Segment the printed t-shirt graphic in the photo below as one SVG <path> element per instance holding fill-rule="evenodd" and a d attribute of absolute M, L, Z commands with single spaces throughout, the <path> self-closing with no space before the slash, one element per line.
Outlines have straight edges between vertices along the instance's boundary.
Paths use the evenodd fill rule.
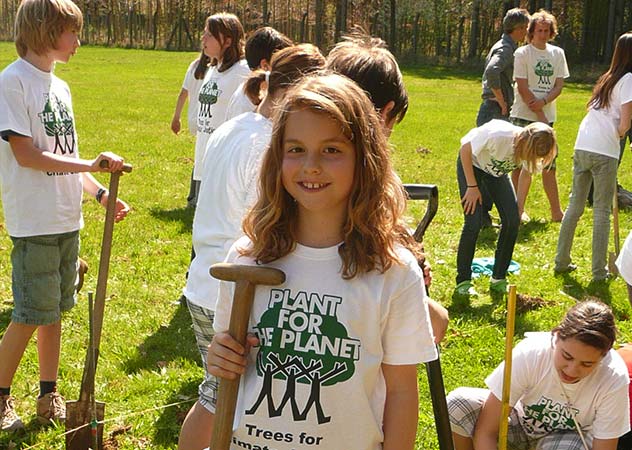
<path fill-rule="evenodd" d="M 355 363 L 359 358 L 360 341 L 349 337 L 344 325 L 338 321 L 336 311 L 343 299 L 339 297 L 316 293 L 298 292 L 293 295 L 290 289 L 272 289 L 268 309 L 262 316 L 255 329 L 261 343 L 256 362 L 258 376 L 263 377 L 262 388 L 258 398 L 245 414 L 254 414 L 266 399 L 269 417 L 281 416 L 285 407 L 291 407 L 293 421 L 305 421 L 310 410 L 315 409 L 319 425 L 331 421 L 320 400 L 321 388 L 343 382 L 351 378 L 355 370 Z M 280 403 L 275 405 L 271 391 L 273 378 L 285 381 L 286 390 Z M 309 397 L 305 405 L 298 405 L 295 395 L 297 383 L 307 385 L 309 389 Z"/>

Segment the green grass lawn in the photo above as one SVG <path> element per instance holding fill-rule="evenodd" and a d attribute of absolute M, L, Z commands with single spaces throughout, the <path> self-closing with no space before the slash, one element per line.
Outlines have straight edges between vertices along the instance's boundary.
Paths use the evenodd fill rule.
<path fill-rule="evenodd" d="M 123 449 L 175 449 L 181 421 L 193 401 L 202 372 L 188 314 L 177 302 L 189 261 L 192 212 L 185 209 L 194 142 L 186 132 L 174 137 L 168 127 L 185 70 L 196 54 L 85 47 L 68 65 L 59 65 L 55 72 L 71 86 L 82 157 L 90 158 L 107 149 L 118 153 L 134 165 L 134 172 L 121 178 L 120 194 L 134 209 L 125 221 L 116 225 L 97 383 L 97 399 L 107 402 L 105 433 Z M 473 126 L 479 103 L 480 75 L 442 68 L 405 68 L 405 81 L 410 93 L 410 108 L 405 121 L 396 127 L 392 137 L 394 162 L 404 182 L 438 184 L 440 192 L 440 209 L 426 236 L 426 247 L 435 270 L 431 295 L 451 310 L 451 326 L 442 345 L 442 364 L 447 391 L 461 385 L 482 386 L 484 377 L 503 359 L 505 313 L 485 294 L 467 307 L 450 304 L 454 284 L 456 251 L 462 220 L 454 167 L 460 138 Z M 592 296 L 611 304 L 618 318 L 622 342 L 632 338 L 626 289 L 621 279 L 602 285 L 590 285 L 591 227 L 590 209 L 579 225 L 572 254 L 580 270 L 567 277 L 554 277 L 552 269 L 559 224 L 549 223 L 548 205 L 539 178 L 535 178 L 526 209 L 534 221 L 521 227 L 513 259 L 522 264 L 521 274 L 512 278 L 519 292 L 546 299 L 549 305 L 517 315 L 517 339 L 527 330 L 549 330 L 575 300 Z M 88 197 L 83 204 L 86 225 L 82 233 L 82 255 L 92 267 L 77 307 L 64 317 L 60 389 L 68 400 L 77 400 L 88 336 L 86 292 L 95 288 L 104 210 Z M 11 392 L 19 399 L 19 412 L 27 424 L 26 433 L 0 436 L 0 448 L 22 448 L 63 449 L 62 429 L 41 429 L 33 421 L 38 378 L 36 348 L 31 343 L 20 366 Z M 559 142 L 558 179 L 563 207 L 567 205 L 571 182 L 573 143 L 592 87 L 568 83 L 558 101 L 557 133 Z M 0 331 L 8 325 L 12 308 L 9 252 L 12 246 L 6 232 L 0 232 Z M 421 367 L 418 449 L 438 449 L 425 372 Z M 497 231 L 487 230 L 481 234 L 477 256 L 492 256 Z M 15 50 L 11 43 L 0 43 L 0 69 L 15 59 Z M 632 187 L 631 156 L 625 155 L 619 181 L 626 187 Z M 632 227 L 632 215 L 626 211 L 620 215 L 622 241 Z M 411 221 L 419 220 L 423 206 L 411 204 Z M 480 292 L 486 292 L 488 278 L 475 282 Z M 108 176 L 98 175 L 105 184 Z"/>

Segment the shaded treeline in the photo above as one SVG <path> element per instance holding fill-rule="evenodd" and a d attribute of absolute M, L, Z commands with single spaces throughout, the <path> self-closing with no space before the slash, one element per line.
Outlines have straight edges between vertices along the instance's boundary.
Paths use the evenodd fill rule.
<path fill-rule="evenodd" d="M 227 11 L 238 14 L 247 32 L 265 24 L 273 26 L 297 41 L 314 43 L 326 50 L 355 23 L 374 34 L 383 37 L 397 54 L 408 59 L 428 59 L 447 63 L 481 59 L 501 33 L 502 16 L 509 9 L 520 5 L 532 12 L 544 7 L 558 18 L 560 32 L 556 42 L 564 48 L 570 61 L 585 63 L 601 63 L 609 61 L 615 40 L 621 33 L 632 29 L 632 0 L 267 0 L 75 0 L 86 16 L 82 41 L 89 44 L 158 49 L 197 49 L 205 17 L 214 12 Z M 11 40 L 13 19 L 20 0 L 0 0 L 0 39 Z"/>

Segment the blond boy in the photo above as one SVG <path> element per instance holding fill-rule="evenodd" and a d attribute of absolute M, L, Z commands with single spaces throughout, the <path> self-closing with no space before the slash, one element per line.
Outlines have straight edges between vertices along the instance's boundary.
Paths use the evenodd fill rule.
<path fill-rule="evenodd" d="M 56 390 L 60 353 L 61 329 L 61 313 L 74 307 L 78 265 L 79 231 L 83 224 L 81 209 L 82 190 L 96 198 L 102 205 L 106 205 L 108 192 L 89 172 L 121 170 L 124 159 L 112 153 L 102 153 L 93 160 L 79 159 L 76 130 L 68 85 L 53 74 L 55 62 L 68 62 L 80 45 L 78 36 L 83 24 L 82 13 L 71 0 L 23 0 L 17 12 L 15 23 L 15 41 L 19 58 L 0 73 L 0 184 L 6 228 L 13 242 L 11 253 L 14 307 L 11 320 L 0 342 L 0 430 L 7 431 L 24 427 L 16 412 L 10 386 L 27 344 L 36 330 L 40 380 L 40 395 L 37 401 L 37 418 L 41 423 L 65 420 L 65 400 Z M 130 209 L 125 203 L 117 198 L 116 221 L 122 220 Z M 100 169 L 100 162 L 108 161 L 108 169 Z"/>

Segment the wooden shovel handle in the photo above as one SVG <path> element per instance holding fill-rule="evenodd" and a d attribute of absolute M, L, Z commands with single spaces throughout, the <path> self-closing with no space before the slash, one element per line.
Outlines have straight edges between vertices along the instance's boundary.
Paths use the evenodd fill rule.
<path fill-rule="evenodd" d="M 124 162 L 123 168 L 120 170 L 123 172 L 129 173 L 132 171 L 133 167 L 131 164 L 125 163 Z M 110 165 L 109 164 L 107 160 L 101 160 L 99 164 L 100 167 L 102 168 L 106 168 Z"/>
<path fill-rule="evenodd" d="M 118 196 L 118 189 L 121 172 L 114 172 L 110 174 L 109 191 L 107 199 L 106 210 L 100 257 L 94 309 L 94 335 L 93 339 L 94 349 L 94 363 L 95 371 L 97 366 L 103 322 L 110 259 L 114 224 L 116 213 L 116 204 Z M 128 164 L 130 172 L 132 166 Z M 122 170 L 126 171 L 125 166 Z"/>
<path fill-rule="evenodd" d="M 228 264 L 216 264 L 211 268 L 211 272 L 216 278 L 232 280 L 236 282 L 228 333 L 245 347 L 250 315 L 254 299 L 256 284 L 276 285 L 281 284 L 285 281 L 285 274 L 278 269 Z M 235 380 L 220 379 L 212 437 L 210 450 L 229 450 L 233 431 L 233 426 L 240 379 L 238 375 Z"/>

